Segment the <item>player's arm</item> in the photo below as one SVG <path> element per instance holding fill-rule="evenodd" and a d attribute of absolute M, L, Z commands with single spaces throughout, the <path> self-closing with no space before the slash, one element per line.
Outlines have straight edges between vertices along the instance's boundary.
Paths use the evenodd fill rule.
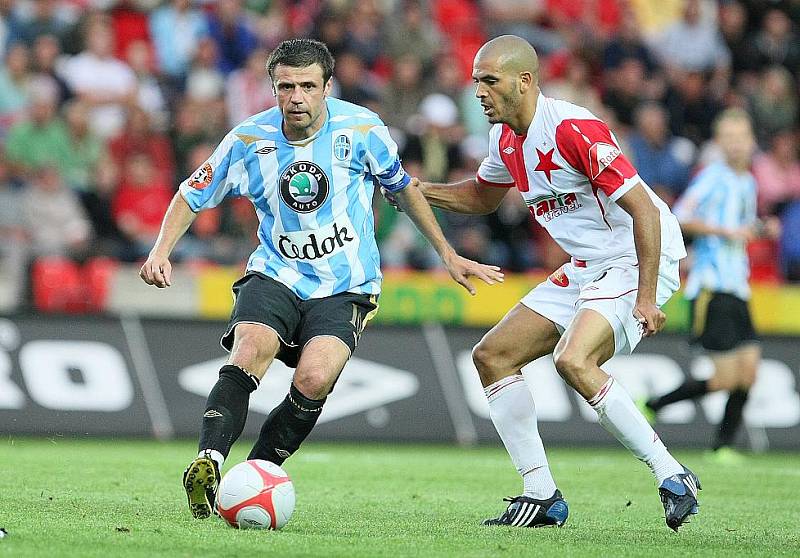
<path fill-rule="evenodd" d="M 464 181 L 449 184 L 431 183 L 420 183 L 419 189 L 431 205 L 454 212 L 469 214 L 487 214 L 496 210 L 499 206 L 509 190 L 514 187 L 514 181 L 500 156 L 499 143 L 500 126 L 496 126 L 489 132 L 489 152 L 482 162 L 475 177 Z"/>
<path fill-rule="evenodd" d="M 618 204 L 633 218 L 633 233 L 638 262 L 639 275 L 637 297 L 634 310 L 634 314 L 645 327 L 645 337 L 655 334 L 663 327 L 666 317 L 656 304 L 656 295 L 661 249 L 661 231 L 660 212 L 641 183 L 637 184 L 616 200 Z"/>
<path fill-rule="evenodd" d="M 639 274 L 637 296 L 633 314 L 643 327 L 645 336 L 653 335 L 663 327 L 666 317 L 656 304 L 656 293 L 661 250 L 661 232 L 660 213 L 631 163 L 622 152 L 615 137 L 604 122 L 593 118 L 563 120 L 558 126 L 556 132 L 556 142 L 560 152 L 567 162 L 587 178 L 595 194 L 602 192 L 612 201 L 616 203 L 633 218 L 634 240 L 638 261 Z"/>
<path fill-rule="evenodd" d="M 140 276 L 147 284 L 162 288 L 171 286 L 171 265 L 169 257 L 176 244 L 185 233 L 197 215 L 190 207 L 180 192 L 176 192 L 164 217 L 158 237 L 146 261 L 140 271 Z"/>
<path fill-rule="evenodd" d="M 239 161 L 242 157 L 242 143 L 235 134 L 229 132 L 210 157 L 197 169 L 193 175 L 181 183 L 165 214 L 158 237 L 146 261 L 140 270 L 140 277 L 148 284 L 163 288 L 171 286 L 171 267 L 169 257 L 176 244 L 188 229 L 199 211 L 217 206 L 227 195 L 241 195 L 236 185 L 241 183 L 241 175 L 244 171 L 243 164 L 231 169 L 232 161 Z"/>
<path fill-rule="evenodd" d="M 417 179 L 411 179 L 408 185 L 400 190 L 393 192 L 399 205 L 406 213 L 418 229 L 427 239 L 439 255 L 448 271 L 455 281 L 462 285 L 469 293 L 473 295 L 477 292 L 468 278 L 472 275 L 490 285 L 503 281 L 503 276 L 498 267 L 478 263 L 462 257 L 456 253 L 446 239 L 428 203 L 417 185 Z"/>
<path fill-rule="evenodd" d="M 473 178 L 459 182 L 448 184 L 419 182 L 418 188 L 432 206 L 459 213 L 484 215 L 491 213 L 497 209 L 508 192 L 509 187 L 496 187 L 482 184 L 477 178 Z"/>

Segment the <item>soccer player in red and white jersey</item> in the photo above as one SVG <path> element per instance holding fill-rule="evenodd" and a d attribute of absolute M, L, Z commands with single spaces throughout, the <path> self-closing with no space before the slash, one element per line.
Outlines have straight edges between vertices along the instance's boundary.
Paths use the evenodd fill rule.
<path fill-rule="evenodd" d="M 585 108 L 543 96 L 538 88 L 538 59 L 534 48 L 517 36 L 501 36 L 486 43 L 475 56 L 473 75 L 477 95 L 491 124 L 489 153 L 474 179 L 452 184 L 415 183 L 433 206 L 463 213 L 484 214 L 495 210 L 513 188 L 521 194 L 536 220 L 572 258 L 522 299 L 475 347 L 472 355 L 488 398 L 491 418 L 524 482 L 524 495 L 514 498 L 501 516 L 483 523 L 522 526 L 562 525 L 569 512 L 551 474 L 538 430 L 534 401 L 519 370 L 526 364 L 552 352 L 557 371 L 597 412 L 600 424 L 649 467 L 657 480 L 668 526 L 675 530 L 697 509 L 698 478 L 674 459 L 623 388 L 599 367 L 617 353 L 630 354 L 642 337 L 657 334 L 666 320 L 660 308 L 679 287 L 678 263 L 686 254 L 678 222 L 666 206 L 641 179 L 606 125 Z"/>

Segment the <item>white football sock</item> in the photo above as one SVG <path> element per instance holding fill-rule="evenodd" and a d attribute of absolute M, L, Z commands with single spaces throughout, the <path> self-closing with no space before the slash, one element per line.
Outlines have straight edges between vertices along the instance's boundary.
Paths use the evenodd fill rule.
<path fill-rule="evenodd" d="M 598 415 L 600 424 L 613 435 L 640 460 L 647 464 L 659 483 L 670 476 L 684 472 L 683 467 L 670 454 L 663 443 L 635 405 L 630 396 L 622 386 L 610 376 L 598 393 L 588 401 Z"/>
<path fill-rule="evenodd" d="M 211 449 L 202 450 L 198 453 L 198 457 L 203 457 L 208 456 L 215 461 L 220 471 L 222 470 L 223 465 L 225 458 L 219 451 Z"/>
<path fill-rule="evenodd" d="M 550 471 L 545 452 L 538 430 L 534 401 L 521 374 L 516 374 L 504 378 L 486 387 L 485 391 L 489 404 L 491 418 L 517 470 L 523 477 L 524 495 L 538 499 L 549 499 L 557 489 Z"/>

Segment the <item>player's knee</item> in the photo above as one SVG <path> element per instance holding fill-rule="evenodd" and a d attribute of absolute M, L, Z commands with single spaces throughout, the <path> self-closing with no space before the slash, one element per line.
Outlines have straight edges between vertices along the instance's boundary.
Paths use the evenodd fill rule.
<path fill-rule="evenodd" d="M 332 380 L 329 373 L 321 368 L 312 367 L 296 372 L 293 381 L 294 385 L 302 394 L 310 399 L 322 399 L 328 395 L 332 385 Z"/>
<path fill-rule="evenodd" d="M 484 338 L 472 349 L 472 359 L 484 386 L 493 383 L 501 378 L 506 374 L 502 374 L 500 363 L 501 355 L 495 350 L 491 346 Z"/>
<path fill-rule="evenodd" d="M 573 385 L 576 379 L 580 378 L 587 368 L 587 359 L 582 355 L 570 350 L 566 346 L 562 348 L 557 347 L 553 354 L 555 367 L 561 377 L 571 385 Z"/>
<path fill-rule="evenodd" d="M 270 331 L 260 327 L 244 327 L 240 324 L 236 330 L 234 344 L 231 353 L 231 362 L 244 368 L 253 374 L 265 369 L 274 357 L 276 344 L 269 337 Z"/>

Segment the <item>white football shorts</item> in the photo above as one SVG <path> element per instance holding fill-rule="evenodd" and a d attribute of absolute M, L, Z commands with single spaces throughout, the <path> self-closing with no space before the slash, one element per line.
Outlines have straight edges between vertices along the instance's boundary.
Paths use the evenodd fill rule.
<path fill-rule="evenodd" d="M 643 336 L 643 327 L 633 315 L 638 287 L 638 266 L 634 258 L 601 262 L 570 262 L 565 264 L 527 294 L 520 302 L 555 323 L 561 334 L 566 330 L 579 310 L 585 308 L 594 310 L 604 316 L 614 330 L 615 354 L 631 354 Z M 680 286 L 679 261 L 665 258 L 660 261 L 656 298 L 656 303 L 660 308 Z"/>

